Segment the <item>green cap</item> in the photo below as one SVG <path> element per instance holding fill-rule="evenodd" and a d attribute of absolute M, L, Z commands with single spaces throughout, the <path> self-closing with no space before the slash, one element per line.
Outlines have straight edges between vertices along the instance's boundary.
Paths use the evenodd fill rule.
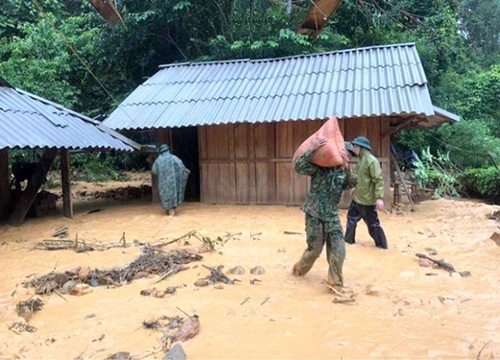
<path fill-rule="evenodd" d="M 170 150 L 169 146 L 166 144 L 162 144 L 159 148 L 159 153 L 161 154 L 165 152 Z"/>
<path fill-rule="evenodd" d="M 365 148 L 371 151 L 370 141 L 365 137 L 361 136 L 358 136 L 360 137 L 356 137 L 352 142 L 352 145 L 357 145 L 361 147 Z"/>

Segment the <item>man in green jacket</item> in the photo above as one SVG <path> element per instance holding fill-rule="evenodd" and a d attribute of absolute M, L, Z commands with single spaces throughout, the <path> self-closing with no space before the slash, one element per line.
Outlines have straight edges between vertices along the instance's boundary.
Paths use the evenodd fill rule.
<path fill-rule="evenodd" d="M 367 225 L 369 233 L 375 242 L 376 248 L 387 249 L 388 247 L 387 240 L 383 228 L 381 227 L 377 211 L 384 209 L 384 203 L 383 199 L 384 193 L 384 186 L 381 168 L 379 162 L 371 153 L 371 148 L 369 140 L 366 137 L 360 136 L 351 141 L 355 153 L 359 158 L 357 169 L 358 182 L 354 190 L 353 199 L 350 205 L 347 215 L 347 222 L 345 238 L 345 242 L 351 244 L 355 244 L 355 233 L 357 224 L 362 218 Z"/>
<path fill-rule="evenodd" d="M 338 207 L 342 193 L 346 189 L 352 189 L 356 184 L 356 176 L 349 171 L 340 166 L 336 167 L 321 167 L 310 162 L 313 152 L 326 143 L 326 138 L 318 138 L 313 140 L 308 150 L 295 161 L 295 169 L 299 174 L 311 176 L 311 185 L 305 202 L 301 209 L 305 212 L 306 224 L 307 247 L 301 258 L 293 267 L 293 275 L 298 276 L 303 276 L 311 269 L 316 260 L 320 255 L 326 242 L 327 260 L 329 265 L 328 278 L 328 285 L 341 291 L 343 287 L 343 280 L 342 269 L 345 256 L 345 245 Z M 348 151 L 353 149 L 350 144 L 346 144 L 346 151 L 343 155 L 347 166 Z"/>

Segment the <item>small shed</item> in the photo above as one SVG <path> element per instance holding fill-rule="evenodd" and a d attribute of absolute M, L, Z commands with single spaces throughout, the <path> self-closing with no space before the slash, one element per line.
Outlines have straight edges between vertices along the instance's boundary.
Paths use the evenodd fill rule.
<path fill-rule="evenodd" d="M 331 116 L 336 115 L 339 119 L 341 129 L 346 140 L 362 135 L 370 139 L 374 154 L 381 163 L 386 187 L 385 202 L 390 205 L 390 135 L 398 130 L 416 128 L 431 128 L 446 122 L 460 120 L 457 116 L 433 106 L 429 93 L 425 74 L 414 43 L 406 43 L 353 49 L 331 52 L 271 59 L 218 61 L 212 62 L 171 64 L 162 66 L 158 72 L 132 92 L 104 122 L 106 126 L 127 133 L 143 133 L 154 134 L 158 144 L 168 143 L 191 171 L 186 198 L 206 203 L 229 204 L 276 204 L 299 205 L 305 200 L 309 185 L 307 177 L 296 174 L 291 161 L 296 148 Z M 351 199 L 345 193 L 341 206 L 347 206 Z"/>
<path fill-rule="evenodd" d="M 52 163 L 58 154 L 61 158 L 64 216 L 73 218 L 73 210 L 71 198 L 71 186 L 69 166 L 70 152 L 93 151 L 132 151 L 140 149 L 140 145 L 128 139 L 119 133 L 108 128 L 97 121 L 52 102 L 9 85 L 4 79 L 0 77 L 0 219 L 9 217 L 9 225 L 20 225 L 23 221 L 35 198 Z M 9 166 L 9 149 L 44 149 L 42 160 L 32 167 L 27 187 L 16 200 L 12 200 Z"/>

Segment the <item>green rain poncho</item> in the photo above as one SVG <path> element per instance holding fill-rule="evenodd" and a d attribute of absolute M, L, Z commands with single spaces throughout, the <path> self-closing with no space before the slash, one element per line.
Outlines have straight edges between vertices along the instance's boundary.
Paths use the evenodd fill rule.
<path fill-rule="evenodd" d="M 179 158 L 171 154 L 168 149 L 163 148 L 160 152 L 160 156 L 155 161 L 152 168 L 152 173 L 158 177 L 158 181 L 159 195 L 162 207 L 166 210 L 170 210 L 174 209 L 183 202 L 186 185 L 190 171 L 187 169 Z"/>

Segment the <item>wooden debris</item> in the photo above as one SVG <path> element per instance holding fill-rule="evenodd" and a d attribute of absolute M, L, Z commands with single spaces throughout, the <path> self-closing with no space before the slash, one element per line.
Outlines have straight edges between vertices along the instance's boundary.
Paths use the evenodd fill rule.
<path fill-rule="evenodd" d="M 251 285 L 255 284 L 255 282 L 260 282 L 262 281 L 256 278 L 255 279 L 251 279 L 250 282 Z"/>
<path fill-rule="evenodd" d="M 263 300 L 265 301 L 263 301 L 259 304 L 262 305 L 269 301 L 270 299 L 270 297 L 267 297 Z"/>
<path fill-rule="evenodd" d="M 145 247 L 142 254 L 132 262 L 125 266 L 102 270 L 98 269 L 81 268 L 78 273 L 52 273 L 32 279 L 24 283 L 24 287 L 35 287 L 35 294 L 43 294 L 47 295 L 55 291 L 62 291 L 65 284 L 69 281 L 76 281 L 75 287 L 79 284 L 90 284 L 94 286 L 122 284 L 124 282 L 131 282 L 138 273 L 144 273 L 156 275 L 163 274 L 162 279 L 168 276 L 172 276 L 178 272 L 187 268 L 184 264 L 203 259 L 201 255 L 190 252 L 184 249 L 180 250 L 173 250 L 169 252 L 149 247 Z"/>
<path fill-rule="evenodd" d="M 63 238 L 67 237 L 69 229 L 68 226 L 62 226 L 58 228 L 57 228 L 53 234 L 50 236 L 55 237 Z"/>
<path fill-rule="evenodd" d="M 302 235 L 302 233 L 301 232 L 285 231 L 284 230 L 284 234 L 289 235 Z"/>
<path fill-rule="evenodd" d="M 246 297 L 243 301 L 243 302 L 240 303 L 240 305 L 242 305 L 249 301 L 250 297 Z"/>
<path fill-rule="evenodd" d="M 423 258 L 429 260 L 434 263 L 438 265 L 439 267 L 444 269 L 450 272 L 455 272 L 455 270 L 453 266 L 449 263 L 448 263 L 443 260 L 436 260 L 426 255 L 417 253 L 416 256 L 420 258 Z"/>
<path fill-rule="evenodd" d="M 334 298 L 332 302 L 335 303 L 351 303 L 356 301 L 355 298 Z"/>
<path fill-rule="evenodd" d="M 205 265 L 201 265 L 210 271 L 210 275 L 209 275 L 204 279 L 206 279 L 213 282 L 213 283 L 222 282 L 226 284 L 234 284 L 235 281 L 239 281 L 236 279 L 231 279 L 226 275 L 222 272 L 222 270 L 224 266 L 220 265 L 216 267 L 209 267 Z"/>

